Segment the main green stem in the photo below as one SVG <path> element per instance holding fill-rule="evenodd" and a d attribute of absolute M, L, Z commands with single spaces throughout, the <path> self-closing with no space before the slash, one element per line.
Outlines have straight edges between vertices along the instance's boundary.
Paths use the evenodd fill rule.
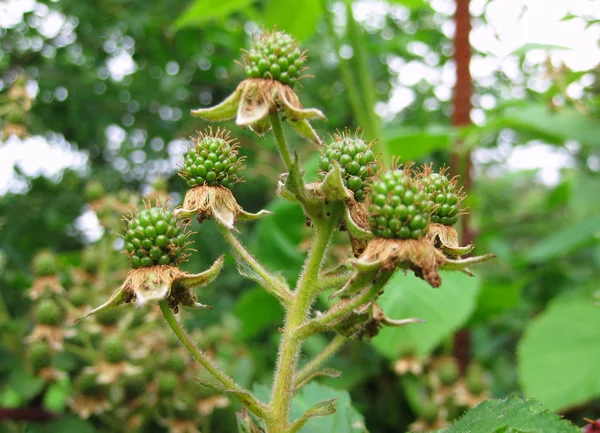
<path fill-rule="evenodd" d="M 315 221 L 315 232 L 311 249 L 308 256 L 304 270 L 286 314 L 286 319 L 280 346 L 278 361 L 270 406 L 270 416 L 267 421 L 268 433 L 283 433 L 290 427 L 289 414 L 293 393 L 295 372 L 299 353 L 301 349 L 302 341 L 296 334 L 297 329 L 305 322 L 311 303 L 313 302 L 318 281 L 318 277 L 326 250 L 332 236 L 335 225 L 339 223 L 341 209 L 336 207 L 325 221 Z"/>
<path fill-rule="evenodd" d="M 284 135 L 281 122 L 279 118 L 279 114 L 276 112 L 270 114 L 269 118 L 276 141 L 277 146 L 280 154 L 287 168 L 288 172 L 292 169 L 293 163 L 290 151 L 286 141 Z"/>
<path fill-rule="evenodd" d="M 217 367 L 193 342 L 186 333 L 177 320 L 167 301 L 159 301 L 160 309 L 167 323 L 170 327 L 175 335 L 189 352 L 220 384 L 224 386 L 227 391 L 232 393 L 242 400 L 250 410 L 258 416 L 265 417 L 266 408 L 247 391 L 241 387 L 231 378 Z"/>

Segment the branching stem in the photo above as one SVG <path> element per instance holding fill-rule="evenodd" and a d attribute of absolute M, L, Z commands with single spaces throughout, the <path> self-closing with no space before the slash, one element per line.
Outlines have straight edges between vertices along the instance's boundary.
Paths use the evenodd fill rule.
<path fill-rule="evenodd" d="M 270 113 L 269 118 L 276 141 L 277 146 L 280 154 L 285 164 L 289 173 L 291 170 L 293 165 L 293 161 L 291 155 L 287 142 L 284 135 L 280 119 L 278 113 Z"/>
<path fill-rule="evenodd" d="M 227 228 L 219 224 L 217 224 L 222 235 L 236 253 L 237 257 L 247 265 L 261 278 L 266 290 L 271 294 L 277 297 L 280 302 L 287 304 L 291 300 L 292 294 L 286 285 L 285 285 L 273 275 L 266 270 L 246 249 L 236 236 Z"/>
<path fill-rule="evenodd" d="M 264 404 L 259 401 L 246 390 L 239 385 L 230 377 L 219 369 L 205 354 L 202 350 L 197 347 L 184 330 L 177 320 L 173 312 L 165 300 L 159 302 L 160 309 L 166 321 L 175 335 L 189 352 L 223 387 L 241 400 L 245 404 L 247 408 L 260 417 L 265 417 L 266 411 Z"/>
<path fill-rule="evenodd" d="M 294 388 L 294 377 L 302 341 L 296 334 L 298 329 L 305 321 L 310 307 L 316 296 L 319 274 L 325 254 L 335 228 L 338 225 L 343 208 L 342 204 L 335 203 L 332 207 L 329 217 L 324 221 L 315 221 L 315 232 L 312 245 L 306 260 L 303 273 L 297 284 L 296 290 L 286 313 L 286 320 L 280 345 L 278 361 L 273 387 L 270 408 L 270 418 L 267 423 L 268 433 L 283 433 L 289 428 L 289 414 Z"/>
<path fill-rule="evenodd" d="M 337 334 L 333 339 L 324 349 L 301 369 L 296 373 L 295 382 L 297 384 L 301 383 L 307 379 L 312 374 L 316 371 L 330 358 L 343 346 L 346 341 L 345 337 Z"/>

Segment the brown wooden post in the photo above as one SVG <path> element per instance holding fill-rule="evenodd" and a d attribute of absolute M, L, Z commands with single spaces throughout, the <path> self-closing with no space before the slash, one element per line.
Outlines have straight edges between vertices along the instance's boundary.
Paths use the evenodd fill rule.
<path fill-rule="evenodd" d="M 455 23 L 454 56 L 456 67 L 456 82 L 454 92 L 452 122 L 454 126 L 463 126 L 471 123 L 470 117 L 472 90 L 472 81 L 470 71 L 471 49 L 469 38 L 471 27 L 471 19 L 469 9 L 470 0 L 456 0 Z M 452 174 L 460 176 L 459 182 L 468 194 L 471 187 L 472 182 L 471 175 L 471 152 L 460 154 L 461 141 L 456 141 L 454 151 L 451 157 L 451 166 Z M 464 372 L 469 363 L 471 355 L 471 340 L 469 331 L 464 329 L 458 331 L 454 337 L 453 353 L 459 365 L 460 370 Z M 470 224 L 470 218 L 468 214 L 461 217 L 462 244 L 466 245 L 473 241 L 473 231 Z"/>

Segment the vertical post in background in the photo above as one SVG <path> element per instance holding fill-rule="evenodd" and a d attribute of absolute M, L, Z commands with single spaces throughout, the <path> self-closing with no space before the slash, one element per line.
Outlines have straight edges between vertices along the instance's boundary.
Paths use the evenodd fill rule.
<path fill-rule="evenodd" d="M 472 88 L 472 83 L 470 71 L 471 49 L 469 38 L 471 27 L 471 19 L 469 9 L 470 0 L 456 0 L 455 22 L 454 57 L 456 68 L 456 82 L 454 92 L 452 122 L 454 126 L 463 126 L 471 123 L 470 119 Z M 451 158 L 452 175 L 460 175 L 459 183 L 463 185 L 467 194 L 471 188 L 472 183 L 471 174 L 471 151 L 461 152 L 462 141 L 456 140 Z M 471 337 L 468 330 L 463 329 L 458 331 L 454 336 L 453 354 L 457 361 L 460 369 L 463 374 L 471 358 Z M 470 224 L 470 215 L 462 215 L 461 221 L 462 243 L 466 245 L 473 241 L 473 231 Z"/>

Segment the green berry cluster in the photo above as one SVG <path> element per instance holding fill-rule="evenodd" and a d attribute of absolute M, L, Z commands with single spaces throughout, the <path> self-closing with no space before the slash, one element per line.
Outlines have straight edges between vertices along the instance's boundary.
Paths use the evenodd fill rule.
<path fill-rule="evenodd" d="M 455 225 L 459 218 L 460 208 L 460 203 L 462 199 L 460 192 L 456 190 L 455 182 L 448 179 L 445 175 L 438 173 L 432 173 L 421 177 L 421 182 L 431 201 L 435 202 L 431 216 L 431 222 L 450 226 Z"/>
<path fill-rule="evenodd" d="M 369 215 L 369 222 L 372 231 L 377 237 L 407 239 L 418 239 L 427 233 L 432 203 L 420 184 L 416 181 L 405 171 L 397 169 L 385 172 L 378 181 L 373 182 L 370 198 Z"/>
<path fill-rule="evenodd" d="M 184 164 L 180 171 L 180 175 L 186 180 L 190 188 L 207 185 L 210 186 L 223 186 L 230 189 L 239 179 L 236 173 L 240 167 L 242 162 L 242 158 L 238 158 L 238 153 L 236 145 L 232 142 L 228 140 L 229 134 L 224 131 L 218 130 L 214 136 L 210 130 L 206 134 L 202 134 L 196 139 L 194 139 L 194 145 L 184 157 Z"/>
<path fill-rule="evenodd" d="M 274 79 L 292 87 L 296 84 L 304 67 L 305 57 L 296 44 L 295 40 L 290 36 L 282 32 L 277 31 L 272 33 L 265 33 L 255 40 L 249 52 L 244 55 L 245 67 L 245 73 L 247 78 L 253 78 Z"/>
<path fill-rule="evenodd" d="M 36 318 L 37 323 L 44 325 L 52 326 L 56 326 L 60 324 L 64 319 L 64 312 L 58 303 L 51 299 L 44 299 L 37 304 L 35 312 Z"/>
<path fill-rule="evenodd" d="M 36 277 L 52 275 L 57 274 L 59 269 L 58 259 L 52 252 L 48 251 L 41 251 L 33 258 L 32 263 L 32 269 Z"/>
<path fill-rule="evenodd" d="M 52 362 L 52 352 L 49 345 L 43 341 L 40 341 L 33 343 L 29 350 L 29 361 L 35 371 L 39 371 L 39 370 L 50 366 Z"/>
<path fill-rule="evenodd" d="M 333 161 L 337 161 L 340 165 L 342 178 L 346 187 L 352 191 L 356 200 L 361 201 L 366 195 L 366 191 L 374 175 L 376 167 L 375 155 L 368 144 L 358 137 L 352 138 L 346 133 L 340 135 L 336 135 L 331 143 L 325 146 L 319 164 L 322 171 L 319 177 L 323 178 L 327 173 L 333 169 Z"/>
<path fill-rule="evenodd" d="M 98 382 L 96 373 L 89 372 L 83 371 L 77 379 L 77 387 L 80 392 L 85 395 L 91 396 L 98 395 L 102 391 L 102 387 Z"/>
<path fill-rule="evenodd" d="M 116 363 L 120 362 L 124 360 L 126 355 L 126 350 L 123 340 L 118 336 L 113 336 L 104 340 L 103 349 L 106 360 L 110 363 Z"/>
<path fill-rule="evenodd" d="M 179 223 L 170 210 L 160 207 L 154 207 L 141 211 L 126 223 L 125 245 L 127 254 L 129 255 L 132 269 L 157 265 L 170 265 L 175 264 L 186 258 L 185 247 L 187 243 L 187 235 L 183 227 Z"/>

